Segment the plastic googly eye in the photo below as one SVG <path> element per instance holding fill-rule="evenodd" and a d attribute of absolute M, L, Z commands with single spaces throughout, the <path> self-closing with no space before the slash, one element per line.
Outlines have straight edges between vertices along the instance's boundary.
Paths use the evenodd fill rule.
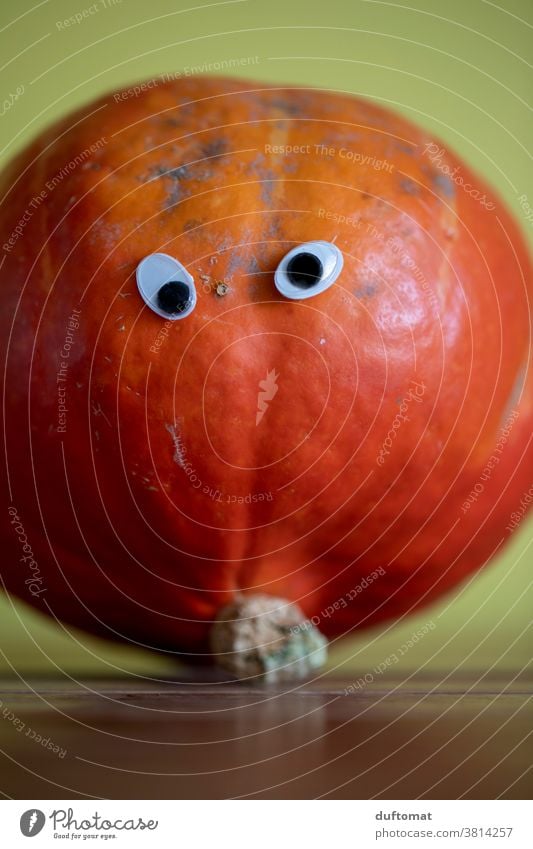
<path fill-rule="evenodd" d="M 332 243 L 324 241 L 314 241 L 301 244 L 287 253 L 277 267 L 274 278 L 276 287 L 281 294 L 290 299 L 306 299 L 322 293 L 330 287 L 338 277 L 343 267 L 343 256 L 339 249 Z"/>
<path fill-rule="evenodd" d="M 187 317 L 194 309 L 196 305 L 196 293 L 193 277 L 179 261 L 165 253 L 155 253 L 145 257 L 139 264 L 136 271 L 137 286 L 144 301 L 156 314 L 168 320 L 178 320 Z"/>

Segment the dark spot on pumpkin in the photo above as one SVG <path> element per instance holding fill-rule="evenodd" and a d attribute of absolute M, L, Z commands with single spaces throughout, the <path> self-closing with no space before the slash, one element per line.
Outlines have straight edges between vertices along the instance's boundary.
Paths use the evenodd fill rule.
<path fill-rule="evenodd" d="M 220 137 L 209 142 L 202 146 L 202 152 L 204 157 L 211 157 L 218 156 L 226 152 L 228 147 L 227 141 L 223 138 Z"/>
<path fill-rule="evenodd" d="M 265 238 L 271 241 L 277 241 L 283 238 L 283 231 L 282 224 L 280 216 L 276 214 L 270 218 L 266 229 Z"/>
<path fill-rule="evenodd" d="M 172 178 L 180 182 L 187 180 L 204 181 L 211 179 L 213 175 L 213 171 L 207 167 L 201 162 L 197 163 L 193 163 L 188 166 L 183 166 L 180 168 L 174 169 L 171 173 Z"/>
<path fill-rule="evenodd" d="M 171 168 L 168 168 L 162 165 L 154 165 L 149 172 L 149 179 L 159 179 L 157 178 L 169 179 L 176 182 L 182 182 L 192 177 L 192 170 L 194 166 L 184 165 Z"/>
<path fill-rule="evenodd" d="M 273 193 L 275 188 L 275 184 L 277 180 L 275 173 L 272 171 L 264 168 L 259 170 L 261 181 L 260 197 L 262 202 L 267 206 L 271 205 L 273 198 Z"/>
<path fill-rule="evenodd" d="M 232 239 L 228 236 L 224 236 L 219 239 L 217 246 L 217 251 L 218 255 L 219 255 L 231 249 L 234 243 Z"/>
<path fill-rule="evenodd" d="M 189 219 L 184 223 L 183 228 L 183 232 L 187 232 L 196 228 L 202 225 L 202 222 L 196 219 Z"/>
<path fill-rule="evenodd" d="M 155 165 L 150 167 L 148 171 L 148 175 L 146 178 L 147 180 L 156 179 L 166 173 L 166 169 L 160 165 Z"/>
<path fill-rule="evenodd" d="M 249 260 L 248 265 L 248 274 L 256 274 L 262 272 L 257 261 L 256 257 L 252 255 Z"/>
<path fill-rule="evenodd" d="M 252 172 L 256 172 L 261 173 L 265 168 L 267 160 L 265 154 L 257 152 L 255 156 L 251 159 L 247 166 L 247 171 Z"/>
<path fill-rule="evenodd" d="M 177 181 L 182 181 L 188 179 L 190 175 L 190 166 L 184 165 L 168 170 L 161 175 Z"/>
<path fill-rule="evenodd" d="M 397 150 L 411 156 L 414 154 L 415 148 L 411 146 L 406 145 L 402 143 L 397 143 L 395 146 L 396 150 Z"/>
<path fill-rule="evenodd" d="M 163 207 L 166 210 L 171 209 L 188 195 L 182 191 L 178 184 L 171 184 L 170 188 L 166 193 L 166 198 Z"/>
<path fill-rule="evenodd" d="M 364 284 L 359 288 L 354 290 L 354 295 L 360 299 L 372 297 L 377 291 L 377 286 L 370 284 Z"/>
<path fill-rule="evenodd" d="M 302 108 L 299 103 L 283 99 L 283 98 L 276 97 L 269 100 L 269 104 L 270 106 L 280 110 L 290 117 L 298 116 L 302 114 Z"/>
<path fill-rule="evenodd" d="M 228 262 L 226 268 L 226 272 L 228 276 L 230 276 L 237 272 L 243 271 L 245 261 L 245 257 L 243 254 L 243 250 L 241 246 L 237 246 L 232 252 L 229 257 Z"/>
<path fill-rule="evenodd" d="M 415 196 L 420 194 L 420 188 L 414 181 L 409 178 L 403 178 L 400 182 L 400 188 L 404 193 L 409 194 Z"/>
<path fill-rule="evenodd" d="M 299 164 L 296 157 L 286 157 L 288 156 L 282 158 L 282 167 L 285 173 L 292 174 L 298 170 Z"/>
<path fill-rule="evenodd" d="M 273 196 L 274 185 L 273 181 L 268 180 L 262 181 L 261 190 L 260 197 L 261 195 L 261 200 L 265 205 L 270 206 L 272 202 Z"/>
<path fill-rule="evenodd" d="M 167 185 L 167 194 L 164 206 L 167 210 L 175 205 L 181 200 L 190 195 L 190 192 L 185 190 L 182 184 L 189 180 L 205 180 L 211 177 L 213 173 L 205 169 L 196 169 L 194 164 L 189 165 L 184 165 L 173 168 L 167 169 L 160 165 L 155 166 L 152 170 L 152 179 L 156 179 L 161 178 L 166 181 L 170 181 Z"/>
<path fill-rule="evenodd" d="M 441 192 L 445 196 L 451 198 L 455 197 L 455 187 L 450 177 L 442 173 L 434 173 L 432 176 L 432 181 L 435 188 Z"/>

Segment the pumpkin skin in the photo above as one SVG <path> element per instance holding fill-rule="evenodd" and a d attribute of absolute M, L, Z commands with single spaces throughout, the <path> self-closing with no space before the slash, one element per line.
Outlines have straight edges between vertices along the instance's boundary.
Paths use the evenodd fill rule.
<path fill-rule="evenodd" d="M 448 150 L 441 160 L 480 192 L 476 198 L 446 176 L 423 150 L 436 140 L 404 119 L 363 100 L 326 92 L 201 77 L 153 86 L 137 96 L 103 98 L 44 132 L 4 173 L 0 226 L 3 249 L 1 331 L 6 390 L 4 492 L 12 512 L 3 511 L 4 586 L 40 610 L 97 634 L 169 652 L 188 660 L 207 656 L 210 623 L 237 592 L 264 593 L 296 601 L 330 639 L 404 615 L 432 601 L 483 566 L 509 537 L 508 524 L 530 482 L 531 382 L 528 363 L 531 272 L 522 236 L 498 196 Z M 177 258 L 195 278 L 198 306 L 185 320 L 166 323 L 145 305 L 136 288 L 135 269 L 146 255 L 161 251 Z M 310 240 L 334 241 L 345 257 L 343 271 L 330 290 L 304 301 L 287 301 L 274 287 L 274 270 L 288 250 Z M 274 370 L 278 389 L 257 425 L 259 383 Z M 310 146 L 309 152 L 276 153 L 283 146 Z M 7 242 L 29 208 L 20 236 Z M 58 387 L 68 411 L 60 421 Z M 220 280 L 228 286 L 224 295 L 214 290 Z M 71 162 L 68 175 L 50 183 Z M 355 162 L 340 150 L 358 152 Z M 44 202 L 29 206 L 45 190 Z"/>

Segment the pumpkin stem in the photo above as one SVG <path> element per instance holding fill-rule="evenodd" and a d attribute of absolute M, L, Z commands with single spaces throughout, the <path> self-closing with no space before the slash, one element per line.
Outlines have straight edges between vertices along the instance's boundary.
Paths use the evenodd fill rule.
<path fill-rule="evenodd" d="M 317 628 L 306 618 L 299 606 L 286 600 L 262 594 L 244 595 L 239 593 L 232 602 L 222 609 L 211 629 L 210 638 L 211 649 L 218 664 L 241 680 L 259 679 L 263 682 L 273 683 L 295 680 L 306 677 L 324 665 L 327 655 L 327 641 Z"/>

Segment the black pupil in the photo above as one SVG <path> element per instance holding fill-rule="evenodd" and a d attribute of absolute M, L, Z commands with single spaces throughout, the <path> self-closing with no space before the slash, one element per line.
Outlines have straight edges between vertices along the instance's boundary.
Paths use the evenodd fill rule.
<path fill-rule="evenodd" d="M 160 309 L 170 315 L 178 314 L 186 310 L 190 303 L 190 297 L 189 288 L 186 283 L 179 281 L 170 281 L 161 286 L 157 294 L 157 303 Z"/>
<path fill-rule="evenodd" d="M 287 265 L 286 271 L 289 281 L 294 285 L 300 288 L 308 288 L 314 285 L 320 281 L 323 273 L 323 267 L 319 258 L 314 254 L 306 252 L 301 252 L 292 257 Z"/>

